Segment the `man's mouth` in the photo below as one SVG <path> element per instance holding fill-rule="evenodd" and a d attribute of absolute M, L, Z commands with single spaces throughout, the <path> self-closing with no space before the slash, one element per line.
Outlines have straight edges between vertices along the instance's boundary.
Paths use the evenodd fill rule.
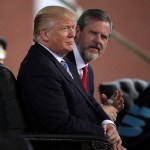
<path fill-rule="evenodd" d="M 68 45 L 73 45 L 74 41 L 69 41 L 71 42 L 67 42 Z"/>
<path fill-rule="evenodd" d="M 93 53 L 100 53 L 100 48 L 91 46 L 90 48 L 89 46 L 89 51 Z"/>

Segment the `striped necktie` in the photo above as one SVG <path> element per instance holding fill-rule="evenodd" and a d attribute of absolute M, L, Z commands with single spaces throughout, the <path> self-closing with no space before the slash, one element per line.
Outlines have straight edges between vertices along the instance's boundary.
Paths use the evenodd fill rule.
<path fill-rule="evenodd" d="M 72 78 L 73 78 L 73 77 L 69 69 L 68 64 L 64 61 L 66 60 L 61 60 L 60 64 L 61 62 L 61 64 L 64 68 L 69 74 Z"/>

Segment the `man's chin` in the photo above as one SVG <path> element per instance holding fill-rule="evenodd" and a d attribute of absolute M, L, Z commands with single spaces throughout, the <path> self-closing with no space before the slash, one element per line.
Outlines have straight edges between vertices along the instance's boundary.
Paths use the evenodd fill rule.
<path fill-rule="evenodd" d="M 89 57 L 88 55 L 89 61 L 93 61 L 97 59 L 99 56 L 99 54 L 98 53 L 94 54 L 93 53 L 89 53 Z"/>
<path fill-rule="evenodd" d="M 68 51 L 72 51 L 73 49 L 73 45 L 71 45 L 66 48 Z"/>

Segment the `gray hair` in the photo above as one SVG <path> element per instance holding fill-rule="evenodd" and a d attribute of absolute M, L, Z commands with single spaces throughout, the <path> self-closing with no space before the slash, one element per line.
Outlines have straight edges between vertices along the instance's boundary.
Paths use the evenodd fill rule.
<path fill-rule="evenodd" d="M 111 18 L 106 11 L 99 9 L 89 9 L 83 12 L 83 13 L 79 18 L 77 22 L 77 24 L 80 28 L 81 32 L 86 25 L 87 25 L 89 20 L 93 19 L 103 21 L 108 22 L 110 26 L 110 29 L 111 33 L 114 27 L 113 22 Z"/>

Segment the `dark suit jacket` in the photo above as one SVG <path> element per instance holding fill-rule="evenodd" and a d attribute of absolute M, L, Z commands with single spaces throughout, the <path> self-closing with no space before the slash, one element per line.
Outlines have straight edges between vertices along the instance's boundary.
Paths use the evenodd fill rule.
<path fill-rule="evenodd" d="M 83 89 L 82 86 L 79 86 L 78 81 L 75 76 L 74 81 L 71 77 L 57 60 L 43 47 L 36 42 L 30 49 L 28 53 L 21 64 L 17 79 L 20 91 L 20 97 L 26 112 L 26 117 L 28 120 L 28 130 L 42 132 L 44 131 L 54 133 L 66 133 L 70 134 L 85 133 L 92 134 L 96 135 L 103 136 L 103 131 L 101 127 L 101 122 L 104 120 L 109 118 L 102 109 L 99 105 L 95 106 L 93 105 L 88 96 Z M 73 75 L 77 73 L 70 64 L 70 69 Z"/>
<path fill-rule="evenodd" d="M 23 129 L 24 127 L 22 117 L 20 110 L 18 106 L 17 100 L 18 100 L 16 88 L 16 81 L 15 77 L 11 71 L 7 67 L 0 63 L 0 132 L 3 131 L 3 132 L 8 130 L 9 129 L 17 130 L 19 131 Z"/>
<path fill-rule="evenodd" d="M 88 94 L 89 96 L 93 96 L 94 94 L 94 76 L 92 67 L 89 65 L 88 66 Z M 71 52 L 65 56 L 66 62 L 68 59 L 69 62 L 76 66 L 75 56 L 74 55 L 73 51 Z M 81 81 L 81 78 L 80 79 Z"/>

